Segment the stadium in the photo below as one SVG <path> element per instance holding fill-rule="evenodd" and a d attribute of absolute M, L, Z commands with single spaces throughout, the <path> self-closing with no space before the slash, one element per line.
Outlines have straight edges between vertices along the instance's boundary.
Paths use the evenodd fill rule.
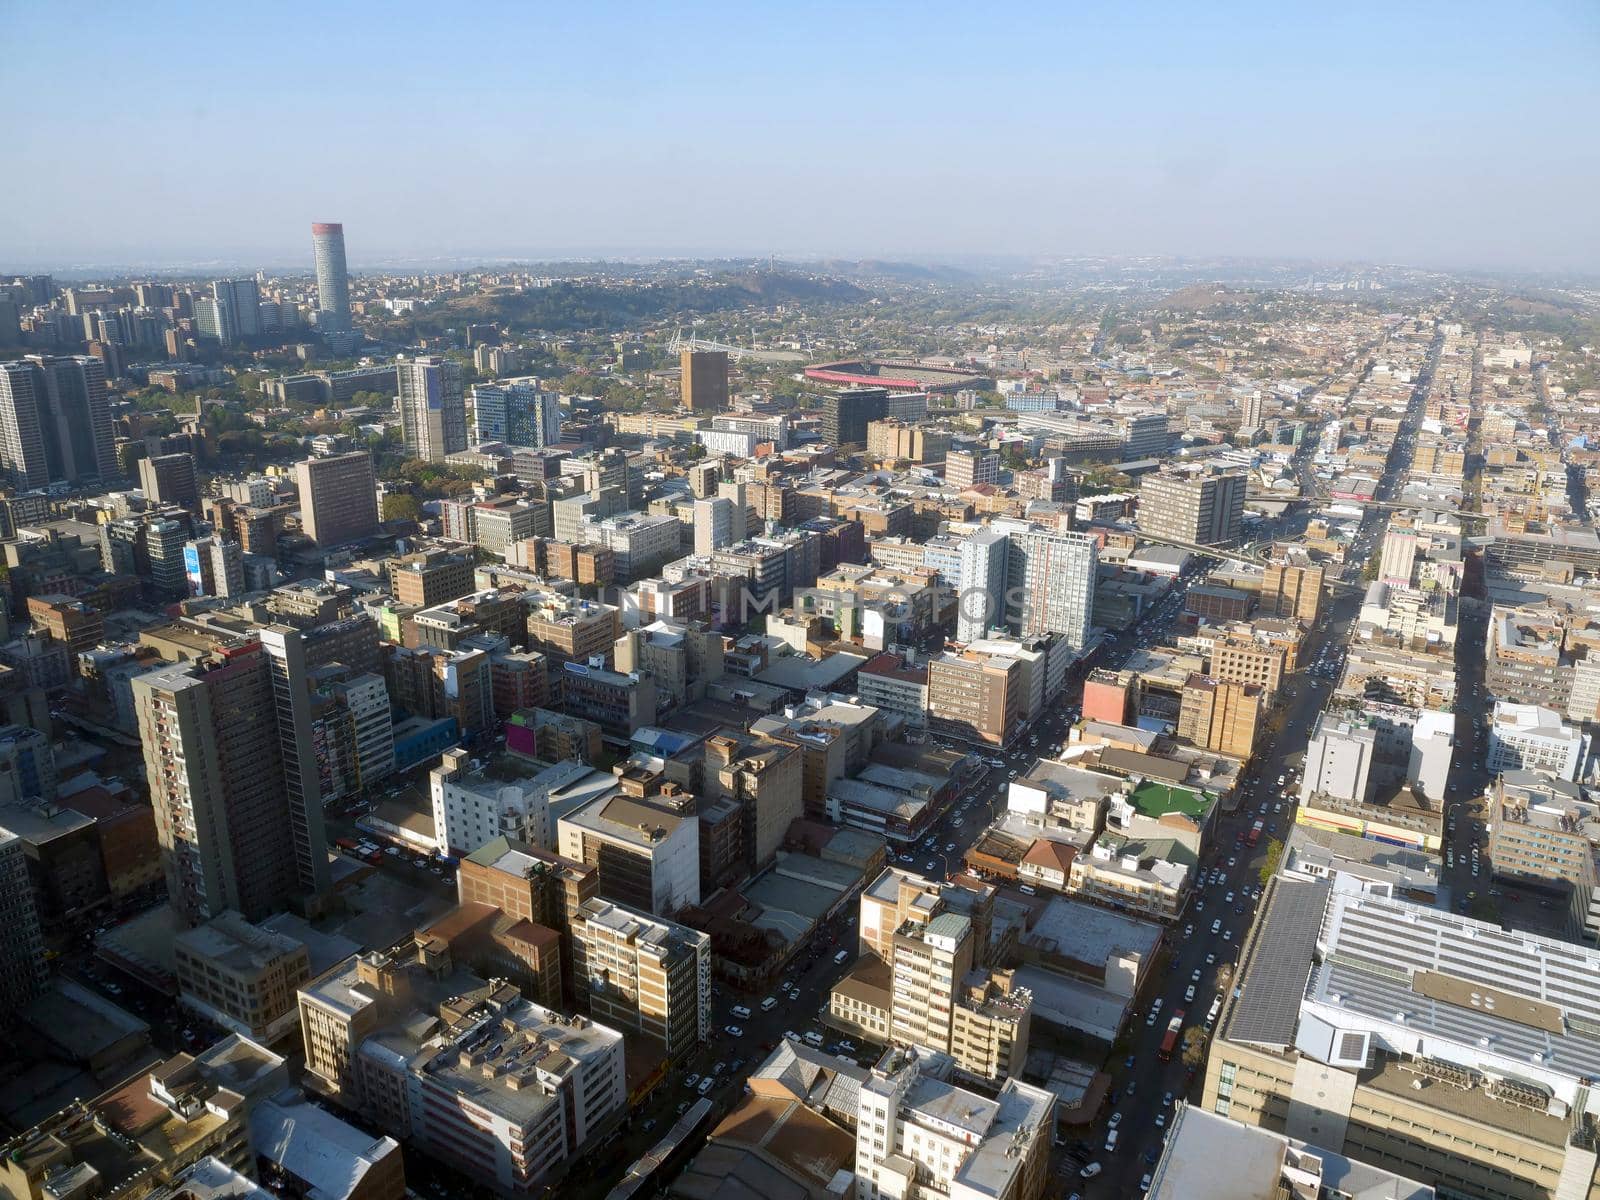
<path fill-rule="evenodd" d="M 962 369 L 925 365 L 912 360 L 884 359 L 880 360 L 862 359 L 816 364 L 805 369 L 804 374 L 810 380 L 837 386 L 854 387 L 878 387 L 896 391 L 917 391 L 951 393 L 966 389 L 984 389 L 992 386 L 992 381 L 985 376 Z"/>

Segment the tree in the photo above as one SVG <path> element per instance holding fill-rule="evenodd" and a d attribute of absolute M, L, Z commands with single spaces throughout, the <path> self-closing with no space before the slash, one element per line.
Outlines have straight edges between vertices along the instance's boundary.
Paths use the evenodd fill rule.
<path fill-rule="evenodd" d="M 382 515 L 384 521 L 421 521 L 421 504 L 415 496 L 403 493 L 392 493 L 384 497 Z"/>
<path fill-rule="evenodd" d="M 1283 841 L 1276 839 L 1271 839 L 1267 845 L 1265 860 L 1259 872 L 1260 883 L 1265 886 L 1277 871 L 1281 862 L 1283 847 Z"/>
<path fill-rule="evenodd" d="M 1184 1066 L 1192 1071 L 1198 1068 L 1204 1060 L 1207 1049 L 1208 1037 L 1202 1027 L 1192 1025 L 1184 1032 L 1181 1059 Z"/>

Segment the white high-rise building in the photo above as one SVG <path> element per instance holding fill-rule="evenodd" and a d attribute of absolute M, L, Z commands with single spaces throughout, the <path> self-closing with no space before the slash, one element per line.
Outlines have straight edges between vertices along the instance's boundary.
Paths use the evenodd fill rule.
<path fill-rule="evenodd" d="M 422 356 L 397 361 L 398 404 L 405 447 L 408 457 L 436 462 L 467 448 L 467 433 L 463 377 L 460 364 L 438 356 Z"/>
<path fill-rule="evenodd" d="M 1018 632 L 1024 636 L 1048 633 L 1058 633 L 1073 652 L 1081 651 L 1087 644 L 1092 623 L 1093 600 L 1097 566 L 1097 543 L 1091 536 L 1073 532 L 1064 533 L 1028 528 L 1008 532 L 1009 552 L 1007 584 L 1014 607 L 1011 615 Z"/>
<path fill-rule="evenodd" d="M 694 548 L 696 555 L 706 555 L 730 545 L 735 541 L 734 526 L 735 507 L 733 501 L 718 497 L 696 500 L 693 506 Z"/>
<path fill-rule="evenodd" d="M 957 619 L 957 640 L 964 643 L 981 639 L 992 628 L 1004 625 L 1007 616 L 1005 596 L 1009 547 L 1006 532 L 986 526 L 961 543 Z"/>

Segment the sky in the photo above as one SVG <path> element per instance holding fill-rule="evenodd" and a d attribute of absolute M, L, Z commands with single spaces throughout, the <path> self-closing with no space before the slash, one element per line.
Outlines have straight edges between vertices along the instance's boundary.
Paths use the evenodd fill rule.
<path fill-rule="evenodd" d="M 46 3 L 0 0 L 0 90 L 8 117 L 0 178 L 0 271 L 98 265 L 311 265 L 310 222 L 343 221 L 351 267 L 510 257 L 775 255 L 936 260 L 976 255 L 1245 255 L 1477 268 L 1600 271 L 1600 0 L 1507 4 L 1282 0 L 1272 3 L 1051 0 L 1039 3 L 495 3 Z"/>

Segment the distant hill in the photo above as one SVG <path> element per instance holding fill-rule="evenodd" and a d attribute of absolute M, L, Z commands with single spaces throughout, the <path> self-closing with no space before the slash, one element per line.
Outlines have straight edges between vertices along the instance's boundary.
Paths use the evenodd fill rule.
<path fill-rule="evenodd" d="M 1252 298 L 1254 293 L 1246 290 L 1234 289 L 1218 283 L 1202 283 L 1188 286 L 1177 291 L 1156 302 L 1152 307 L 1166 310 L 1196 312 L 1219 307 L 1224 307 Z"/>
<path fill-rule="evenodd" d="M 796 272 L 751 270 L 727 272 L 694 279 L 607 284 L 560 281 L 546 287 L 517 292 L 506 291 L 463 297 L 417 314 L 413 325 L 419 333 L 435 333 L 472 321 L 497 321 L 516 329 L 542 329 L 555 331 L 618 330 L 679 315 L 709 314 L 754 305 L 786 303 L 858 303 L 870 297 L 869 292 L 848 281 Z"/>

